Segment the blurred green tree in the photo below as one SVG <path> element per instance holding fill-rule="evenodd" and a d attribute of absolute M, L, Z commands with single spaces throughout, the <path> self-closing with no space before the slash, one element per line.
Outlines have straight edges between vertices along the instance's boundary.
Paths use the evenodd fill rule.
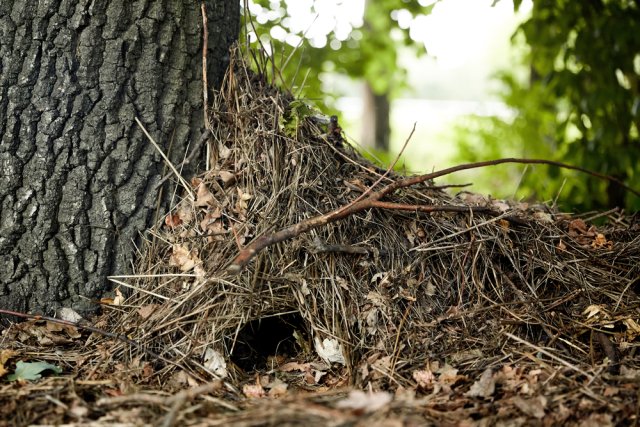
<path fill-rule="evenodd" d="M 520 26 L 513 40 L 523 39 L 529 49 L 525 61 L 530 67 L 528 79 L 523 80 L 508 72 L 500 76 L 504 86 L 503 99 L 516 113 L 515 119 L 485 118 L 469 118 L 456 131 L 461 146 L 459 161 L 466 161 L 509 155 L 549 158 L 575 164 L 616 177 L 631 186 L 639 187 L 640 175 L 637 165 L 640 158 L 640 2 L 636 0 L 594 0 L 587 2 L 563 0 L 535 0 L 531 17 Z M 534 197 L 545 199 L 554 198 L 562 187 L 562 199 L 576 208 L 583 209 L 625 206 L 634 210 L 640 209 L 640 201 L 627 195 L 618 185 L 551 168 L 537 168 L 522 177 L 521 188 Z M 519 178 L 517 169 L 505 169 L 498 176 L 492 171 L 492 179 L 501 180 Z"/>
<path fill-rule="evenodd" d="M 410 49 L 417 55 L 426 52 L 423 45 L 412 41 L 410 23 L 419 16 L 429 14 L 437 1 L 415 0 L 367 0 L 363 2 L 362 18 L 349 22 L 338 14 L 345 12 L 341 7 L 351 0 L 342 1 L 310 0 L 299 3 L 308 9 L 306 15 L 313 18 L 306 26 L 296 22 L 291 12 L 293 3 L 301 0 L 245 0 L 245 26 L 249 42 L 257 42 L 258 38 L 274 57 L 280 57 L 278 65 L 282 83 L 293 89 L 296 85 L 301 96 L 325 106 L 331 102 L 331 96 L 324 93 L 320 76 L 324 73 L 336 73 L 365 81 L 364 99 L 366 103 L 363 116 L 364 126 L 370 133 L 363 136 L 370 141 L 362 143 L 380 150 L 389 150 L 389 100 L 404 87 L 406 72 L 397 59 L 399 49 Z M 307 32 L 315 26 L 313 37 Z M 332 3 L 335 10 L 327 10 Z"/>

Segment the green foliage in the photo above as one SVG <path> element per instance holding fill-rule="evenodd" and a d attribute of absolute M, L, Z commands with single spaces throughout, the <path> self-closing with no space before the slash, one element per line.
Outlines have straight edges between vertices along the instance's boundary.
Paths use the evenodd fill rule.
<path fill-rule="evenodd" d="M 640 87 L 640 9 L 637 2 L 621 0 L 598 0 L 589 2 L 539 0 L 534 3 L 532 15 L 519 29 L 529 47 L 527 62 L 531 68 L 530 81 L 523 83 L 506 74 L 501 77 L 506 90 L 502 98 L 518 113 L 513 122 L 496 119 L 476 119 L 474 126 L 483 128 L 473 140 L 464 144 L 460 160 L 472 160 L 489 154 L 493 157 L 515 154 L 531 157 L 543 157 L 575 164 L 616 177 L 635 187 L 640 186 L 640 172 L 636 166 L 640 158 Z M 624 197 L 617 186 L 571 172 L 537 168 L 523 180 L 523 187 L 537 197 L 548 198 L 559 191 L 566 179 L 561 199 L 579 209 L 596 208 L 624 204 Z M 626 200 L 628 208 L 639 209 L 640 201 L 628 194 Z M 459 129 L 459 138 L 469 138 L 468 134 Z"/>
<path fill-rule="evenodd" d="M 293 89 L 295 81 L 301 94 L 309 99 L 324 101 L 328 100 L 322 90 L 322 83 L 319 77 L 323 72 L 334 72 L 347 76 L 366 80 L 378 94 L 391 93 L 404 85 L 406 72 L 398 62 L 398 49 L 402 47 L 414 50 L 418 54 L 423 53 L 425 49 L 411 39 L 409 28 L 401 28 L 396 18 L 399 11 L 405 14 L 410 13 L 413 18 L 430 13 L 434 5 L 421 6 L 419 0 L 372 0 L 366 2 L 362 27 L 351 29 L 346 38 L 337 32 L 335 28 L 326 34 L 327 40 L 323 47 L 313 47 L 305 36 L 308 29 L 295 31 L 287 13 L 287 2 L 283 0 L 254 0 L 255 3 L 273 12 L 265 22 L 260 23 L 252 16 L 252 25 L 245 25 L 249 32 L 255 29 L 264 45 L 272 49 L 274 57 L 279 58 L 280 72 L 285 85 Z M 286 34 L 289 40 L 300 40 L 299 45 L 293 46 L 286 42 L 286 37 L 273 38 L 275 28 L 279 34 Z M 322 0 L 316 0 L 311 6 L 310 13 L 320 14 Z"/>
<path fill-rule="evenodd" d="M 314 115 L 314 111 L 312 107 L 300 100 L 294 100 L 289 105 L 287 110 L 284 115 L 280 116 L 279 125 L 281 129 L 287 136 L 292 137 L 297 136 L 298 130 L 301 123 L 308 117 Z"/>
<path fill-rule="evenodd" d="M 44 371 L 51 371 L 56 374 L 62 373 L 62 369 L 57 366 L 44 362 L 27 362 L 17 361 L 15 372 L 7 377 L 8 381 L 28 380 L 33 381 L 40 379 Z"/>

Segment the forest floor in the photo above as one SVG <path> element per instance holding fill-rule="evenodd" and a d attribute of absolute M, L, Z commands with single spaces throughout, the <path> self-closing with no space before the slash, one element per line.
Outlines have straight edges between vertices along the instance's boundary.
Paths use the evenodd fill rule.
<path fill-rule="evenodd" d="M 102 314 L 88 321 L 75 319 L 71 310 L 57 314 L 67 321 L 39 318 L 5 327 L 0 343 L 0 426 L 47 425 L 257 426 L 261 425 L 376 426 L 489 426 L 556 425 L 595 426 L 638 425 L 640 400 L 640 216 L 617 212 L 569 214 L 539 203 L 495 199 L 437 183 L 434 179 L 471 166 L 415 177 L 405 177 L 365 160 L 343 140 L 339 126 L 272 86 L 238 59 L 212 103 L 209 131 L 203 141 L 209 144 L 208 171 L 188 181 L 176 176 L 178 189 L 170 211 L 143 236 L 134 275 L 110 277 L 117 288 L 111 298 L 102 299 Z"/>

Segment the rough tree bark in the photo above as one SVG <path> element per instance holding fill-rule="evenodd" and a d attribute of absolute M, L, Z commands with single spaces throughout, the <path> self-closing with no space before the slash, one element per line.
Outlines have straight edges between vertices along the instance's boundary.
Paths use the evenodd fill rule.
<path fill-rule="evenodd" d="M 108 288 L 106 275 L 128 271 L 133 238 L 149 224 L 158 202 L 157 186 L 163 171 L 161 159 L 134 122 L 136 116 L 179 165 L 189 142 L 196 142 L 203 129 L 202 94 L 202 22 L 200 2 L 193 0 L 1 0 L 0 13 L 0 307 L 22 311 L 50 314 L 62 306 L 85 312 L 92 308 L 91 300 L 97 298 Z M 210 0 L 206 2 L 208 21 L 208 78 L 210 86 L 219 83 L 228 62 L 228 48 L 239 32 L 239 0 Z"/>

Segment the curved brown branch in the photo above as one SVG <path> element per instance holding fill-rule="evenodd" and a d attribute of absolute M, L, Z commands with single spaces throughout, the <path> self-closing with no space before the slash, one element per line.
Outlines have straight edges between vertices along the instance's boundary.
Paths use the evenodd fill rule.
<path fill-rule="evenodd" d="M 502 158 L 494 160 L 463 164 L 426 174 L 401 179 L 385 186 L 381 189 L 371 193 L 365 198 L 359 197 L 346 205 L 328 213 L 307 219 L 296 224 L 284 228 L 274 233 L 264 234 L 260 236 L 241 251 L 227 269 L 230 274 L 238 274 L 258 252 L 269 246 L 292 238 L 311 230 L 342 219 L 358 212 L 373 208 L 379 208 L 395 210 L 412 210 L 424 212 L 447 211 L 451 212 L 470 211 L 492 212 L 488 208 L 476 207 L 417 205 L 409 205 L 381 202 L 382 198 L 391 194 L 401 188 L 405 188 L 459 171 L 508 163 L 525 164 L 543 164 L 555 166 L 566 169 L 579 171 L 609 181 L 614 182 L 640 198 L 640 192 L 628 186 L 616 178 L 576 166 L 550 160 L 536 159 Z"/>
<path fill-rule="evenodd" d="M 618 179 L 614 177 L 589 170 L 584 168 L 550 160 L 537 159 L 503 158 L 494 160 L 469 163 L 455 166 L 427 174 L 410 177 L 396 181 L 388 185 L 381 190 L 382 196 L 389 194 L 395 190 L 417 184 L 432 179 L 460 171 L 508 163 L 525 164 L 544 164 L 554 166 L 565 169 L 574 170 L 596 177 L 600 179 L 613 182 L 640 198 L 640 192 L 628 186 Z"/>

